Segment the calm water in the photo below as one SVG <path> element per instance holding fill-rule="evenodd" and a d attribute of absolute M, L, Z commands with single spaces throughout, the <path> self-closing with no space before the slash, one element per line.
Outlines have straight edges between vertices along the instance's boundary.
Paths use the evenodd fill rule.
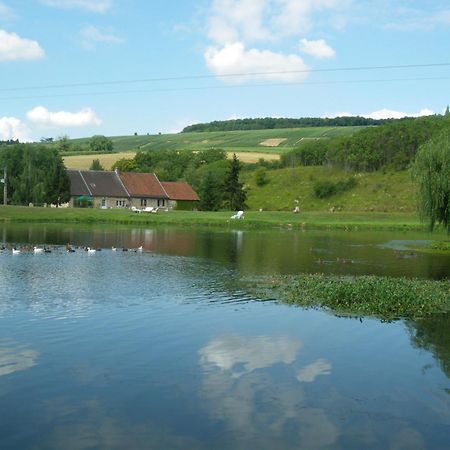
<path fill-rule="evenodd" d="M 444 278 L 450 275 L 450 257 L 401 252 L 404 241 L 423 241 L 428 236 L 392 233 L 215 232 L 168 229 L 29 227 L 0 227 L 4 242 L 61 244 L 138 247 L 142 243 L 147 251 L 140 253 L 105 250 L 91 255 L 80 251 L 68 255 L 61 247 L 46 255 L 0 253 L 0 449 L 90 449 L 95 448 L 178 449 L 449 449 L 450 440 L 450 314 L 419 321 L 384 323 L 374 319 L 355 320 L 253 299 L 234 287 L 233 281 L 243 274 L 316 272 L 409 275 L 427 278 Z M 343 265 L 341 258 L 353 261 Z"/>

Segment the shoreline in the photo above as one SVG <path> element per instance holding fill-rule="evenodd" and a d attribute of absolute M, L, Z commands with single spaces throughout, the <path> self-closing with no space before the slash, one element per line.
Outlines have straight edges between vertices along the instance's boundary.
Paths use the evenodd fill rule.
<path fill-rule="evenodd" d="M 236 229 L 269 229 L 279 228 L 287 230 L 322 230 L 365 231 L 369 230 L 392 231 L 408 231 L 427 232 L 427 226 L 420 221 L 417 215 L 409 213 L 341 212 L 330 213 L 317 211 L 299 213 L 270 211 L 264 212 L 246 211 L 244 220 L 232 220 L 230 211 L 211 212 L 193 211 L 163 211 L 156 214 L 138 214 L 122 209 L 100 210 L 96 209 L 52 208 L 15 206 L 0 206 L 0 223 L 55 223 L 121 225 L 155 226 L 162 225 L 191 226 Z M 439 237 L 446 234 L 444 230 L 438 229 L 433 236 Z"/>

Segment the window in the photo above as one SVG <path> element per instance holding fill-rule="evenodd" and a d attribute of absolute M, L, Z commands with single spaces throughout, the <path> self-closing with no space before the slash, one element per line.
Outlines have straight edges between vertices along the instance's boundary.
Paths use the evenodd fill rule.
<path fill-rule="evenodd" d="M 116 200 L 116 207 L 121 208 L 126 207 L 126 200 Z"/>
<path fill-rule="evenodd" d="M 101 206 L 102 208 L 106 207 L 106 198 L 102 198 L 101 202 Z"/>
<path fill-rule="evenodd" d="M 141 207 L 146 207 L 147 205 L 147 199 L 141 199 Z"/>
<path fill-rule="evenodd" d="M 163 206 L 164 208 L 165 204 L 165 199 L 158 199 L 158 200 L 157 206 L 160 207 L 158 206 Z"/>

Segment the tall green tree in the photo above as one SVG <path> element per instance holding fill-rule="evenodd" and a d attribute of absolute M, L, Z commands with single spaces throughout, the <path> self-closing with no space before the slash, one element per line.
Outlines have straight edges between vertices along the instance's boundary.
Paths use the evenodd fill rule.
<path fill-rule="evenodd" d="M 419 186 L 419 210 L 423 219 L 428 220 L 431 232 L 437 223 L 442 224 L 449 234 L 450 228 L 450 130 L 446 130 L 435 138 L 422 146 L 417 155 L 413 172 Z"/>
<path fill-rule="evenodd" d="M 199 190 L 200 204 L 200 208 L 205 211 L 216 211 L 220 208 L 222 201 L 222 184 L 219 179 L 215 173 L 211 171 L 207 171 L 204 176 Z"/>
<path fill-rule="evenodd" d="M 224 186 L 224 198 L 226 207 L 233 211 L 242 210 L 245 208 L 245 204 L 247 196 L 247 194 L 243 186 L 243 183 L 240 182 L 239 178 L 241 166 L 236 154 L 233 154 L 233 157 L 230 163 L 229 169 L 226 176 Z"/>

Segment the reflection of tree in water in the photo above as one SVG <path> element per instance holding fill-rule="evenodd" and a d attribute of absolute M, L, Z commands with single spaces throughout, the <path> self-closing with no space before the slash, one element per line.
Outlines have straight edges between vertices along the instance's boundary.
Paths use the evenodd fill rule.
<path fill-rule="evenodd" d="M 415 346 L 425 349 L 433 354 L 440 364 L 442 369 L 449 378 L 450 376 L 450 313 L 434 314 L 433 316 L 408 322 L 408 327 L 412 335 L 412 341 Z"/>

